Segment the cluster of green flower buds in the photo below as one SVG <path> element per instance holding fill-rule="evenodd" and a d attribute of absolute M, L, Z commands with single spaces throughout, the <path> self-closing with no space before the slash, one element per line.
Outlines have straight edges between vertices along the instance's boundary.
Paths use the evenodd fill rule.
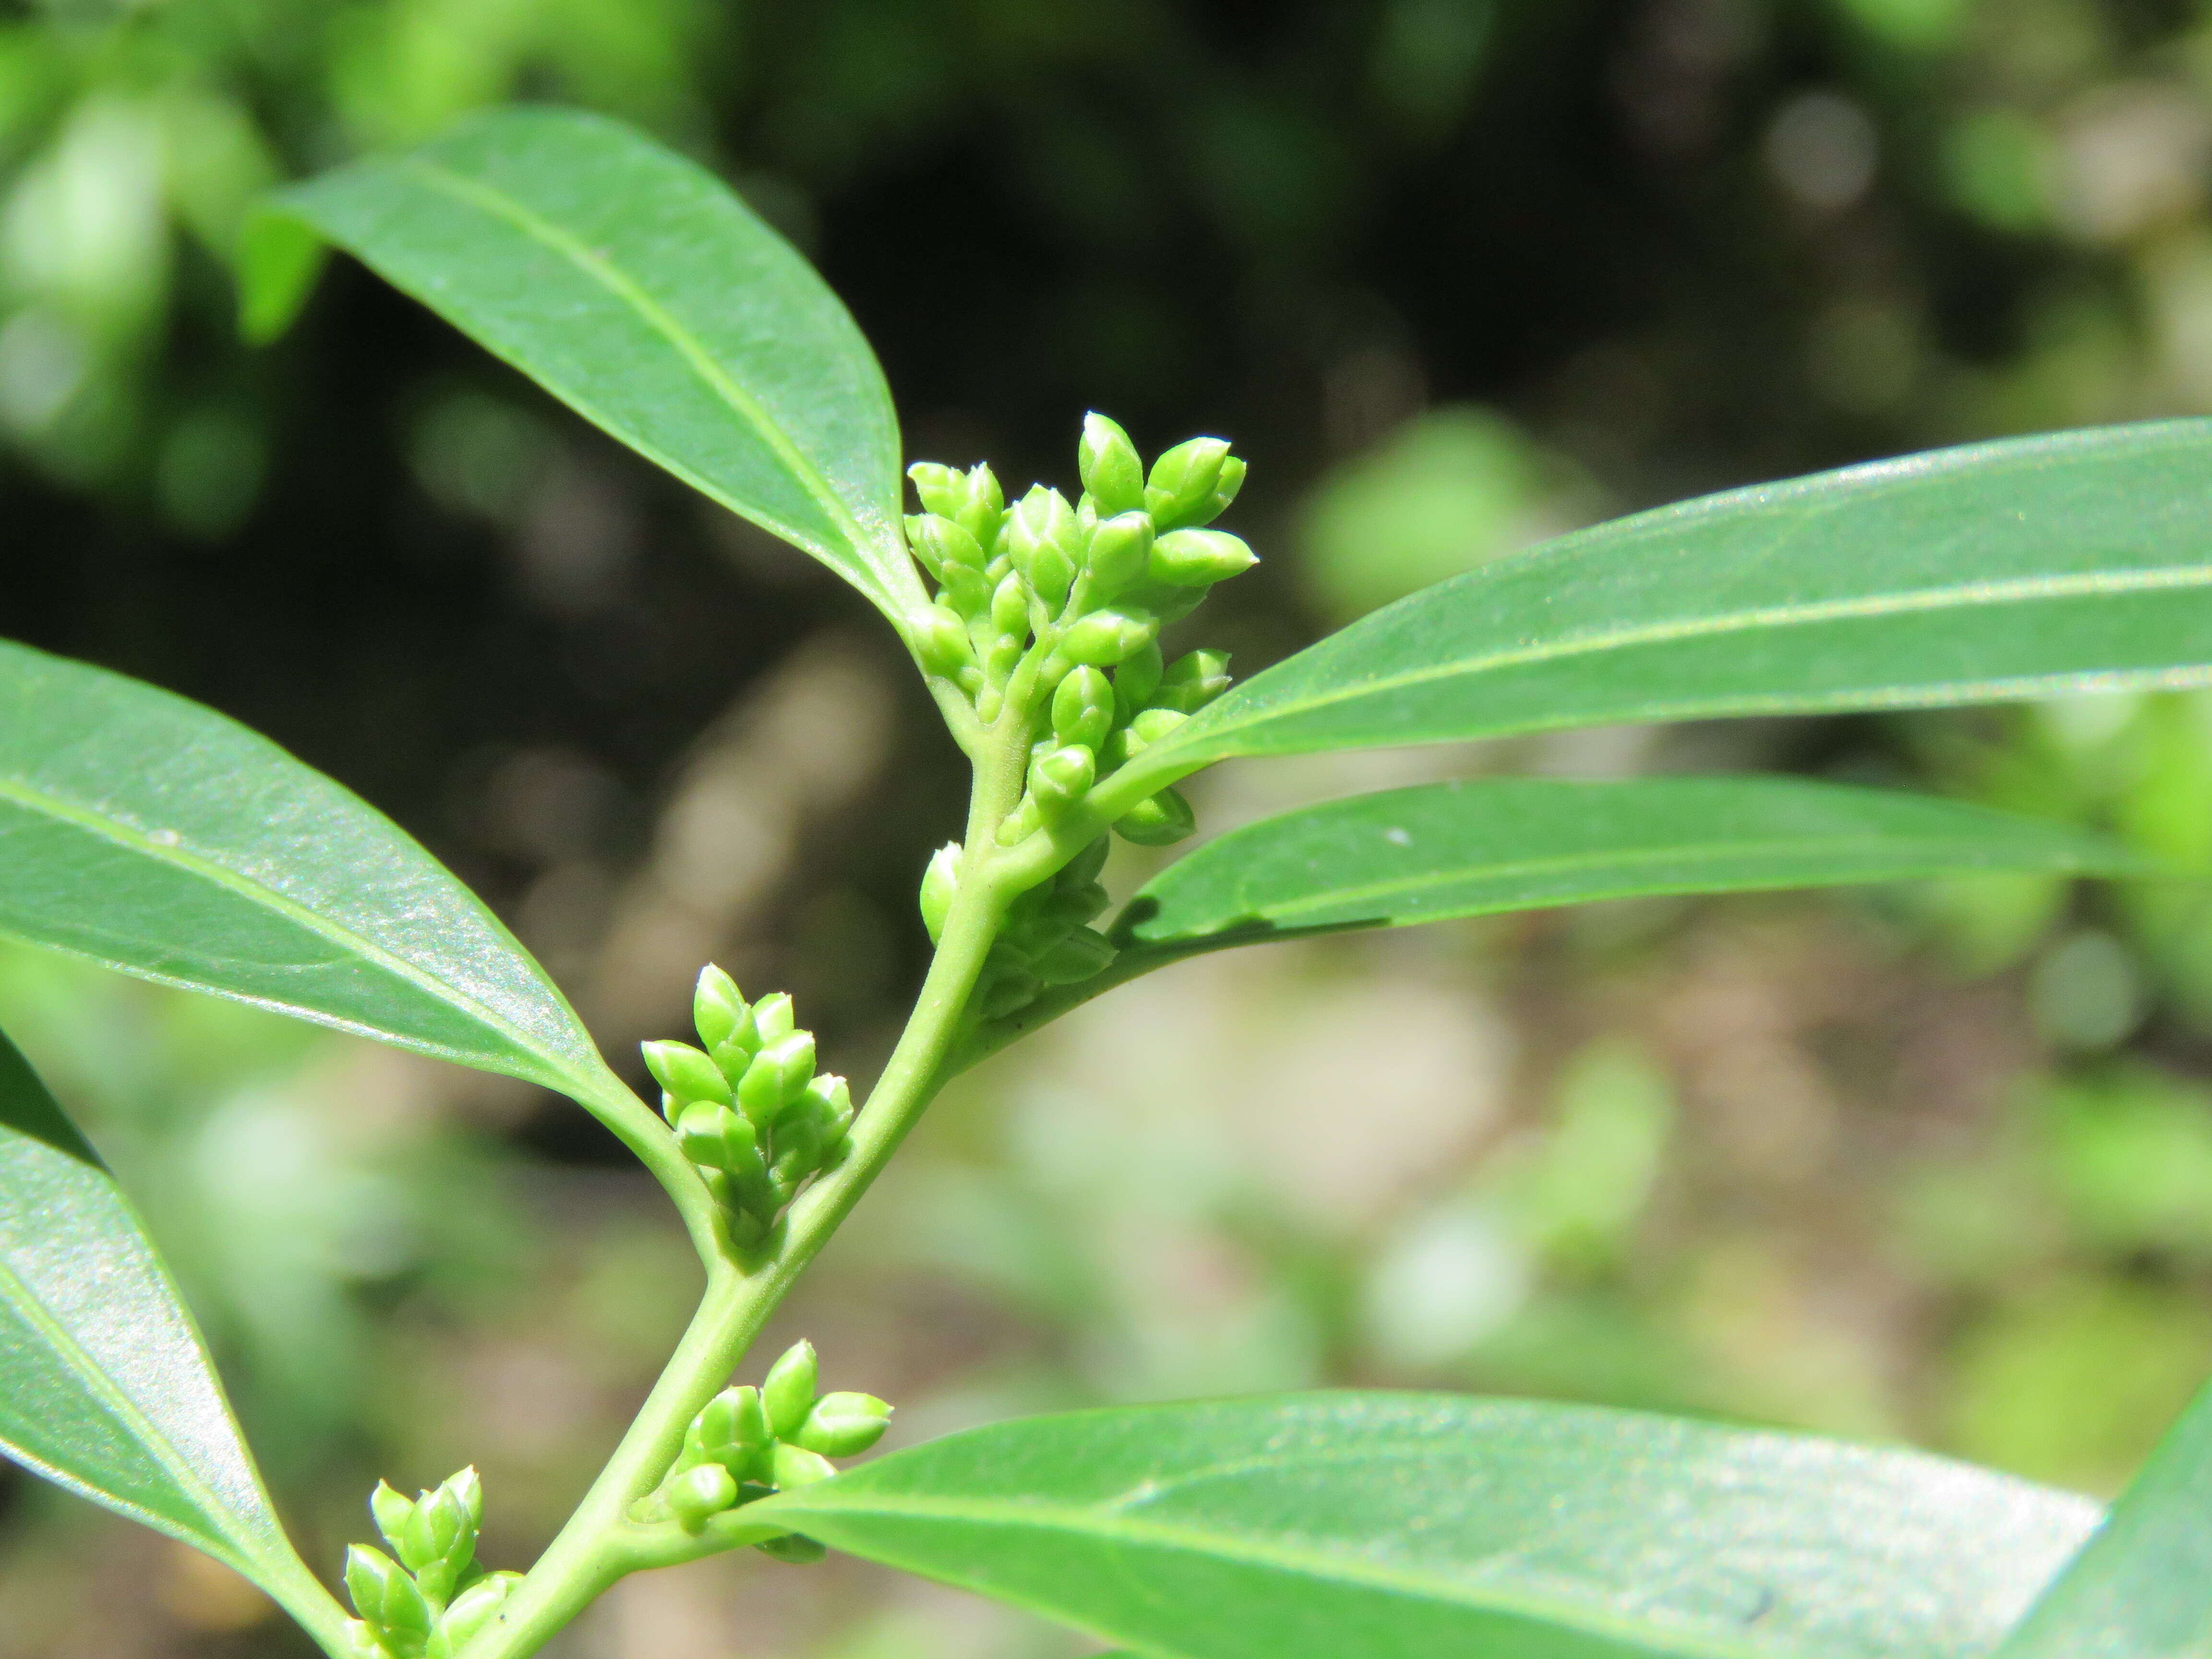
<path fill-rule="evenodd" d="M 348 1627 L 358 1659 L 450 1659 L 494 1616 L 522 1576 L 511 1572 L 487 1573 L 475 1563 L 474 1553 L 483 1510 L 482 1487 L 475 1469 L 468 1468 L 412 1501 L 381 1482 L 369 1500 L 374 1521 L 392 1554 L 364 1545 L 349 1548 L 343 1579 L 357 1617 Z"/>
<path fill-rule="evenodd" d="M 1024 794 L 998 834 L 1010 846 L 1060 816 L 1114 769 L 1228 688 L 1226 656 L 1199 650 L 1166 664 L 1158 646 L 1160 629 L 1192 611 L 1212 586 L 1251 568 L 1256 557 L 1239 538 L 1207 527 L 1237 497 L 1246 466 L 1219 438 L 1195 437 L 1163 453 L 1146 473 L 1133 442 L 1115 422 L 1095 412 L 1086 416 L 1078 456 L 1084 491 L 1076 504 L 1040 483 L 1009 509 L 988 465 L 965 471 L 924 462 L 908 469 L 925 511 L 907 522 L 915 557 L 939 586 L 935 601 L 913 622 L 923 666 L 961 688 L 987 725 L 996 720 L 1018 685 L 1033 740 Z M 1114 826 L 1129 840 L 1164 845 L 1190 833 L 1192 815 L 1181 797 L 1170 789 L 1147 799 Z"/>
<path fill-rule="evenodd" d="M 1087 925 L 1106 908 L 1109 896 L 1098 878 L 1109 850 L 1109 838 L 1102 834 L 1047 881 L 1019 895 L 1010 907 L 988 956 L 976 994 L 984 1019 L 1008 1018 L 1036 1000 L 1046 986 L 1077 983 L 1092 977 L 1112 962 L 1116 951 L 1103 933 Z M 939 850 L 926 872 L 921 893 L 921 916 L 933 942 L 939 937 L 957 888 L 961 846 L 953 842 Z"/>
<path fill-rule="evenodd" d="M 846 1152 L 854 1108 L 845 1079 L 815 1072 L 815 1039 L 811 1032 L 796 1028 L 791 997 L 777 992 L 748 1006 L 732 978 L 711 963 L 699 975 L 694 1002 L 695 1025 L 703 1048 L 674 1041 L 644 1042 L 644 1061 L 663 1091 L 662 1106 L 689 1159 L 698 1168 L 726 1212 L 732 1237 L 742 1245 L 761 1239 L 810 1177 L 837 1163 Z"/>
<path fill-rule="evenodd" d="M 785 1352 L 770 1368 L 761 1387 L 733 1386 L 714 1397 L 689 1425 L 679 1455 L 661 1486 L 632 1510 L 633 1518 L 646 1523 L 671 1520 L 695 1534 L 715 1516 L 777 1491 L 810 1485 L 836 1473 L 830 1458 L 854 1455 L 875 1445 L 887 1428 L 892 1408 L 873 1395 L 848 1392 L 817 1393 L 817 1356 L 804 1340 Z M 793 1535 L 767 1540 L 756 1547 L 777 1559 L 793 1562 L 819 1560 L 824 1552 L 817 1542 Z"/>

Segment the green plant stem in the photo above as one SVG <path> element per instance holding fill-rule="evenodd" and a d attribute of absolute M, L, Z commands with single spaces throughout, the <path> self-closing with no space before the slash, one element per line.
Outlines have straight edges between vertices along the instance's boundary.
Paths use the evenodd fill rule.
<path fill-rule="evenodd" d="M 655 1487 L 674 1460 L 690 1419 L 726 1383 L 763 1324 L 904 1140 L 945 1078 L 969 1000 L 1011 898 L 994 839 L 996 826 L 1019 799 L 1027 755 L 1026 723 L 1012 706 L 988 733 L 976 769 L 962 866 L 953 903 L 913 1013 L 874 1090 L 854 1123 L 851 1150 L 839 1167 L 802 1194 L 763 1250 L 740 1254 L 726 1243 L 709 1266 L 708 1287 L 696 1314 L 639 1413 L 581 1503 L 492 1623 L 467 1645 L 463 1659 L 522 1659 L 539 1648 L 624 1574 L 665 1558 L 628 1517 L 629 1506 Z"/>

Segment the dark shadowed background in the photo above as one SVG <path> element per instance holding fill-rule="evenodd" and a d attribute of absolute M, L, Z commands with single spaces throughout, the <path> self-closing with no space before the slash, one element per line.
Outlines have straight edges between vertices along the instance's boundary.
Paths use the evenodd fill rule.
<path fill-rule="evenodd" d="M 884 629 L 839 582 L 617 448 L 355 265 L 338 264 L 293 335 L 258 352 L 236 342 L 228 256 L 244 208 L 265 187 L 512 97 L 581 103 L 633 119 L 718 169 L 816 261 L 878 346 L 915 455 L 1067 483 L 1081 412 L 1103 407 L 1152 450 L 1200 430 L 1234 437 L 1252 478 L 1231 520 L 1265 562 L 1210 608 L 1241 672 L 1410 589 L 1591 519 L 1728 485 L 1993 434 L 2212 409 L 2212 10 L 2189 0 L 1405 0 L 1066 7 L 1029 0 L 150 0 L 13 3 L 0 26 L 0 633 L 147 678 L 254 724 L 393 815 L 488 896 L 568 989 L 618 1064 L 678 1025 L 700 962 L 795 994 L 831 1066 L 864 1078 L 884 1054 L 924 961 L 913 890 L 963 798 L 953 752 Z M 1121 991 L 956 1087 L 769 1335 L 816 1340 L 828 1379 L 899 1403 L 893 1446 L 995 1414 L 1097 1401 L 1350 1382 L 1546 1393 L 1902 1438 L 2109 1492 L 2212 1364 L 2212 927 L 2197 889 L 2000 879 L 1828 897 L 1637 902 L 1210 957 Z M 480 1465 L 493 1565 L 523 1565 L 580 1490 L 687 1314 L 696 1272 L 664 1205 L 582 1112 L 554 1097 L 0 947 L 0 1013 L 118 1168 L 173 1254 L 313 1562 L 332 1569 L 377 1475 L 410 1486 Z M 1501 769 L 1584 775 L 1765 765 L 1924 787 L 2100 825 L 2212 874 L 2212 696 L 2104 697 L 1981 714 L 1630 731 L 1223 769 L 1194 789 L 1206 829 L 1353 789 Z M 628 1583 L 559 1649 L 576 1659 L 1045 1659 L 1084 1650 L 1034 1622 L 842 1562 L 800 1571 L 750 1554 Z M 227 1572 L 14 1474 L 0 1486 L 0 1659 L 298 1656 L 309 1650 Z"/>

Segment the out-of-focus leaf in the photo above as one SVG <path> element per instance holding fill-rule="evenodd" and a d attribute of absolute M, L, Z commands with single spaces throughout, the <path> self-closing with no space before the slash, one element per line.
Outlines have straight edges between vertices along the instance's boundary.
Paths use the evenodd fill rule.
<path fill-rule="evenodd" d="M 1214 839 L 1154 877 L 1131 901 L 1115 926 L 1115 937 L 1144 951 L 1170 955 L 1347 927 L 1390 926 L 1636 895 L 1698 893 L 1881 881 L 1992 871 L 2081 872 L 2125 869 L 2134 861 L 2124 848 L 2069 827 L 1917 795 L 1773 778 L 1656 778 L 1610 783 L 1505 778 L 1447 782 L 1351 798 L 1268 818 Z"/>
<path fill-rule="evenodd" d="M 1474 738 L 1602 723 L 1978 702 L 2080 690 L 2204 684 L 2212 670 L 2212 421 L 2191 420 L 2105 428 L 1962 447 L 1705 498 L 1591 528 L 1442 583 L 1379 611 L 1234 688 L 1109 780 L 1129 799 L 1222 757 Z"/>
<path fill-rule="evenodd" d="M 1842 1659 L 1987 1653 L 2096 1522 L 2091 1502 L 1926 1455 L 1596 1408 L 1370 1392 L 1084 1412 L 992 1425 L 882 1458 L 747 1510 L 848 1551 L 1025 1607 L 1142 1651 L 1196 1659 L 1433 1659 L 1441 1655 L 1544 1656 L 1544 1659 L 1748 1659 L 1759 1655 Z"/>
<path fill-rule="evenodd" d="M 2096 1534 L 2044 1594 L 1997 1654 L 1997 1659 L 2177 1659 L 2212 1650 L 2212 1387 L 2193 1401 L 2108 1513 Z"/>
<path fill-rule="evenodd" d="M 259 1584 L 319 1635 L 330 1636 L 344 1620 L 286 1540 L 189 1313 L 125 1198 L 10 1042 L 0 1035 L 0 1450 L 36 1473 L 151 1528 L 198 1547 Z"/>
<path fill-rule="evenodd" d="M 576 111 L 518 107 L 477 117 L 418 150 L 365 160 L 280 194 L 276 209 L 309 224 L 616 436 L 733 510 L 814 555 L 898 622 L 924 599 L 902 540 L 898 428 L 880 368 L 850 316 L 804 258 L 710 173 L 623 125 Z M 273 243 L 267 258 L 246 264 L 246 314 L 265 328 L 282 324 L 299 282 L 296 258 Z"/>
<path fill-rule="evenodd" d="M 471 892 L 400 830 L 355 796 L 242 726 L 189 701 L 119 675 L 0 641 L 0 931 L 147 978 L 237 999 L 585 1097 L 621 1093 L 573 1012 L 527 953 Z"/>

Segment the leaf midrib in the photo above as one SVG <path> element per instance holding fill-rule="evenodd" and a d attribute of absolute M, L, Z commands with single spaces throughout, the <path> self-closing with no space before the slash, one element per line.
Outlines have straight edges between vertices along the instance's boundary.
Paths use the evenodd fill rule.
<path fill-rule="evenodd" d="M 1610 866 L 1632 868 L 1685 859 L 1706 860 L 1734 853 L 1749 856 L 1790 856 L 1818 852 L 1835 855 L 1866 848 L 1900 848 L 1934 854 L 1954 844 L 1933 836 L 1887 838 L 1867 834 L 1848 837 L 1807 836 L 1757 842 L 1706 842 L 1620 854 L 1585 854 L 1488 864 L 1449 873 L 1408 876 L 1334 890 L 1316 896 L 1285 902 L 1252 912 L 1260 917 L 1297 915 L 1338 904 L 1384 897 L 1431 885 L 1564 872 L 1583 868 Z M 2067 849 L 2055 846 L 2047 849 L 2053 859 L 2063 858 Z"/>
<path fill-rule="evenodd" d="M 2055 599 L 2127 594 L 2212 586 L 2212 566 L 2199 564 L 1955 584 L 1947 586 L 1732 611 L 1711 617 L 1633 626 L 1408 669 L 1323 692 L 1305 694 L 1210 725 L 1196 721 L 1148 750 L 1148 756 L 1179 747 L 1205 747 L 1240 730 L 1353 701 L 1445 679 L 1620 649 L 1746 631 L 1959 608 L 1970 604 L 2024 604 Z"/>
<path fill-rule="evenodd" d="M 1033 1529 L 1046 1526 L 1106 1541 L 1181 1547 L 1214 1558 L 1469 1607 L 1564 1626 L 1680 1659 L 1765 1659 L 1772 1650 L 1766 1645 L 1732 1643 L 1705 1631 L 1678 1632 L 1687 1640 L 1654 1641 L 1650 1626 L 1569 1600 L 1549 1601 L 1500 1587 L 1475 1587 L 1315 1550 L 1301 1550 L 1170 1523 L 1117 1516 L 1110 1525 L 1101 1522 L 1095 1511 L 1049 1504 L 971 1499 L 920 1499 L 870 1496 L 864 1504 L 823 1504 L 814 1512 L 827 1518 L 843 1514 L 902 1516 Z M 796 1507 L 803 1517 L 807 1507 L 803 1499 Z"/>
<path fill-rule="evenodd" d="M 576 1082 L 559 1058 L 544 1051 L 482 1002 L 354 932 L 333 923 L 312 908 L 209 859 L 193 854 L 181 843 L 167 846 L 110 817 L 15 780 L 0 775 L 0 800 L 9 800 L 229 891 L 279 915 L 347 952 L 366 959 L 460 1012 L 550 1067 L 552 1079 Z M 370 1027 L 356 1025 L 353 1029 L 424 1052 L 438 1053 L 440 1045 L 407 1041 Z"/>
<path fill-rule="evenodd" d="M 253 1577 L 249 1564 L 256 1559 L 258 1540 L 242 1538 L 233 1532 L 229 1509 L 213 1489 L 203 1482 L 189 1463 L 127 1393 L 116 1386 L 65 1326 L 59 1322 L 4 1256 L 0 1256 L 0 1294 L 31 1323 L 83 1384 L 152 1455 L 222 1540 L 238 1554 L 233 1564 Z"/>
<path fill-rule="evenodd" d="M 418 155 L 398 162 L 421 173 L 435 188 L 504 220 L 562 257 L 633 310 L 673 348 L 696 375 L 770 448 L 849 542 L 844 550 L 821 547 L 813 537 L 755 507 L 743 509 L 782 537 L 827 559 L 843 550 L 857 557 L 877 591 L 871 596 L 887 605 L 890 602 L 869 553 L 872 540 L 829 483 L 794 446 L 754 397 L 726 373 L 697 337 L 637 283 L 578 238 L 513 198 Z M 732 506 L 720 489 L 653 446 L 640 444 L 655 461 Z"/>

